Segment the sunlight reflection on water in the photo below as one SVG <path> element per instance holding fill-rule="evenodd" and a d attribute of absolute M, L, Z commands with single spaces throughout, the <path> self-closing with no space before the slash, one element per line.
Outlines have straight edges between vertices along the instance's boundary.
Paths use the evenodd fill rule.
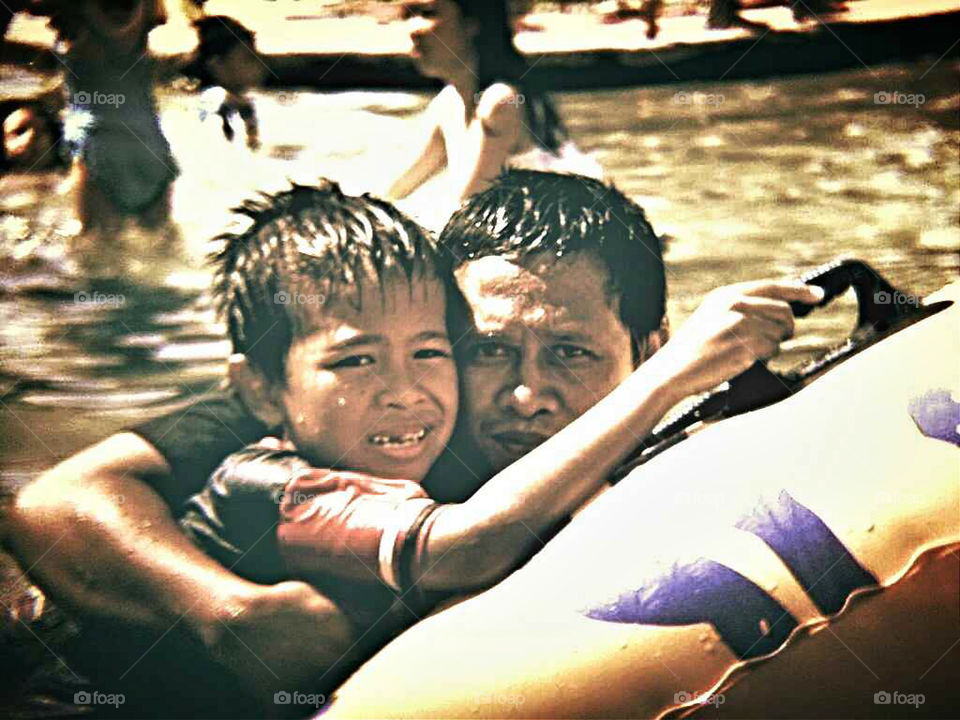
<path fill-rule="evenodd" d="M 658 87 L 561 94 L 557 99 L 571 134 L 585 151 L 595 153 L 613 181 L 645 207 L 656 229 L 669 236 L 667 258 L 671 323 L 676 327 L 696 306 L 706 289 L 729 282 L 800 272 L 842 255 L 866 258 L 899 286 L 923 295 L 958 277 L 960 239 L 956 68 L 943 63 L 923 77 L 930 64 L 690 88 Z M 258 190 L 278 190 L 291 179 L 306 182 L 326 174 L 354 190 L 383 188 L 416 137 L 417 116 L 429 97 L 406 92 L 264 92 L 257 97 L 263 147 L 256 155 L 224 141 L 216 127 L 198 127 L 196 96 L 166 88 L 160 91 L 163 124 L 183 173 L 175 188 L 174 213 L 179 232 L 156 237 L 126 232 L 106 246 L 89 247 L 80 240 L 64 179 L 50 176 L 0 179 L 0 448 L 6 468 L 18 478 L 153 411 L 190 398 L 217 386 L 228 347 L 203 291 L 209 277 L 202 263 L 213 236 L 230 225 L 228 208 Z M 792 359 L 838 342 L 852 325 L 852 301 L 843 301 L 799 325 L 804 334 L 788 347 Z M 899 87 L 921 88 L 927 100 L 920 108 L 874 104 L 874 94 Z M 680 91 L 693 101 L 678 102 Z"/>

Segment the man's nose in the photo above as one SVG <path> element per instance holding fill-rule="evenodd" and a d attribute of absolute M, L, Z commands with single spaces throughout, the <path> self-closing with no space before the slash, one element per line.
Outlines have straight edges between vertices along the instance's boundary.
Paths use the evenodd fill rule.
<path fill-rule="evenodd" d="M 548 373 L 538 366 L 535 361 L 521 363 L 501 394 L 501 403 L 504 408 L 520 417 L 529 418 L 544 414 L 553 414 L 558 412 L 561 406 L 559 395 Z"/>

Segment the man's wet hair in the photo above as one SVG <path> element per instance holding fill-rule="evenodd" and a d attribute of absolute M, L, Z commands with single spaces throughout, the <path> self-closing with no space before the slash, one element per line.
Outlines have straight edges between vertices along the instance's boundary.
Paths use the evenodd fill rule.
<path fill-rule="evenodd" d="M 244 203 L 233 211 L 252 221 L 244 232 L 220 234 L 216 240 L 224 244 L 210 259 L 214 270 L 213 299 L 226 325 L 235 352 L 241 353 L 272 382 L 284 382 L 286 357 L 293 340 L 317 329 L 317 321 L 329 302 L 344 300 L 359 308 L 361 285 L 374 281 L 382 290 L 386 280 L 400 270 L 412 286 L 422 278 L 436 277 L 446 289 L 448 330 L 453 340 L 461 335 L 465 322 L 462 297 L 456 289 L 449 252 L 439 248 L 431 234 L 387 202 L 368 195 L 346 196 L 334 181 L 322 181 L 316 186 L 293 185 L 290 189 Z"/>
<path fill-rule="evenodd" d="M 532 257 L 564 258 L 587 252 L 599 260 L 608 273 L 608 300 L 619 300 L 618 308 L 620 319 L 631 334 L 635 363 L 641 356 L 641 343 L 646 335 L 658 329 L 665 314 L 666 284 L 661 241 L 648 221 L 642 208 L 614 187 L 597 180 L 577 175 L 525 170 L 509 170 L 489 187 L 471 197 L 451 218 L 441 234 L 440 243 L 454 254 L 457 266 L 480 257 L 497 256 L 520 262 Z"/>

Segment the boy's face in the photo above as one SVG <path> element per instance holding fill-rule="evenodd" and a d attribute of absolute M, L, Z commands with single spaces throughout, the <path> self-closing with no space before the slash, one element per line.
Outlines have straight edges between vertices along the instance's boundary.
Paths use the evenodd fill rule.
<path fill-rule="evenodd" d="M 361 304 L 359 310 L 343 297 L 315 309 L 315 328 L 308 336 L 294 339 L 286 359 L 286 387 L 276 389 L 288 434 L 300 453 L 316 465 L 349 469 L 384 477 L 421 481 L 450 438 L 458 408 L 458 379 L 445 324 L 446 306 L 445 290 L 438 281 L 415 276 L 412 283 L 402 276 L 387 278 L 382 287 L 374 280 L 365 282 L 357 296 Z M 318 296 L 289 296 L 290 300 L 311 300 Z"/>
<path fill-rule="evenodd" d="M 596 258 L 581 254 L 561 259 L 533 258 L 522 265 L 501 257 L 489 257 L 467 262 L 456 271 L 459 285 L 473 313 L 477 332 L 468 347 L 461 371 L 468 427 L 495 472 L 504 469 L 581 415 L 626 378 L 634 368 L 630 334 L 607 298 L 607 272 Z"/>

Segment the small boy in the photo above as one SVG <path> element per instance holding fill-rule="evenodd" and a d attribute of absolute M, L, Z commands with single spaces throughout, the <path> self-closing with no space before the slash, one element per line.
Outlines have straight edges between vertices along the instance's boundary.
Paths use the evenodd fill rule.
<path fill-rule="evenodd" d="M 358 556 L 378 558 L 382 527 L 409 525 L 434 504 L 418 485 L 450 439 L 458 411 L 458 390 L 446 310 L 455 289 L 449 262 L 427 233 L 388 204 L 370 197 L 346 197 L 333 182 L 314 188 L 299 186 L 239 210 L 253 221 L 246 233 L 223 236 L 224 245 L 217 255 L 214 293 L 236 351 L 244 355 L 248 365 L 236 383 L 243 386 L 252 411 L 269 427 L 276 427 L 283 437 L 242 451 L 227 459 L 202 492 L 190 500 L 181 525 L 201 548 L 240 574 L 261 582 L 274 582 L 294 576 L 309 580 L 334 600 L 363 629 L 387 612 L 395 626 L 406 621 L 404 608 L 390 589 L 376 580 L 378 568 L 343 574 L 341 566 L 356 564 Z M 230 473 L 240 463 L 259 458 L 281 460 L 282 473 L 255 462 L 248 467 L 266 472 Z M 321 544 L 333 548 L 323 562 L 316 562 L 311 547 Z M 324 469 L 290 477 L 290 471 L 311 466 Z M 323 518 L 338 521 L 325 528 Z"/>

